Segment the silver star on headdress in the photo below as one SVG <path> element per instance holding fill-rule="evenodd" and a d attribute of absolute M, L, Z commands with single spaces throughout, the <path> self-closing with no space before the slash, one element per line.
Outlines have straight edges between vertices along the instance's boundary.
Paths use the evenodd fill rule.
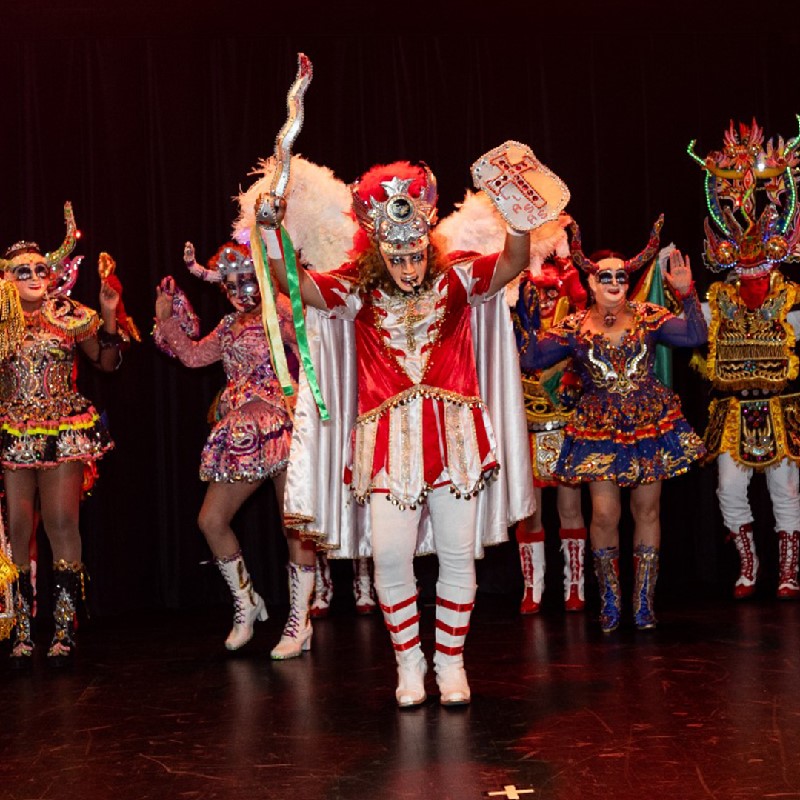
<path fill-rule="evenodd" d="M 358 196 L 356 184 L 352 189 L 354 210 L 360 226 L 375 240 L 382 251 L 391 254 L 405 254 L 424 250 L 429 245 L 429 232 L 436 219 L 436 207 L 437 191 L 435 178 L 430 170 L 424 167 L 426 180 L 417 199 L 410 194 L 410 188 L 415 179 L 403 179 L 396 177 L 380 183 L 388 198 L 382 202 L 371 196 L 367 202 Z"/>

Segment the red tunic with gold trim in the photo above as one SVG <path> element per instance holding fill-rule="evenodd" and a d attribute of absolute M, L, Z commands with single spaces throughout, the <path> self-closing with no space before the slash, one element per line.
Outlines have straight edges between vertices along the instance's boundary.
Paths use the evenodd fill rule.
<path fill-rule="evenodd" d="M 497 469 L 495 440 L 486 405 L 480 397 L 470 324 L 471 306 L 485 301 L 494 272 L 497 256 L 471 257 L 462 261 L 451 255 L 451 267 L 434 279 L 432 286 L 415 295 L 376 289 L 368 293 L 359 288 L 357 267 L 352 263 L 329 273 L 307 273 L 316 282 L 332 318 L 353 320 L 356 330 L 358 399 L 358 416 L 352 435 L 350 461 L 345 476 L 356 498 L 362 502 L 370 492 L 385 492 L 400 505 L 415 505 L 432 489 L 450 483 L 457 494 L 469 496 L 481 488 L 487 476 Z"/>
<path fill-rule="evenodd" d="M 0 365 L 0 461 L 3 467 L 12 469 L 53 467 L 68 461 L 95 461 L 114 446 L 109 434 L 94 407 L 76 389 L 76 348 L 79 343 L 95 335 L 100 327 L 100 321 L 96 312 L 70 298 L 48 298 L 37 311 L 25 315 L 25 330 L 23 340 L 17 351 Z"/>

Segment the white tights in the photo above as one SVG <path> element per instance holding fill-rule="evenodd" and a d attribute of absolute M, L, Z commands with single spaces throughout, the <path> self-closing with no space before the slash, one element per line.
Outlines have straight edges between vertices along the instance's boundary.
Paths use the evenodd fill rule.
<path fill-rule="evenodd" d="M 439 582 L 447 585 L 473 589 L 475 585 L 475 572 L 474 553 L 477 500 L 458 499 L 446 486 L 435 490 L 426 498 L 432 521 L 434 542 L 439 562 Z M 400 510 L 378 493 L 371 495 L 370 506 L 375 587 L 378 591 L 403 586 L 413 588 L 415 584 L 413 563 L 422 508 Z"/>
<path fill-rule="evenodd" d="M 725 526 L 731 531 L 738 531 L 741 526 L 754 522 L 748 499 L 747 491 L 753 472 L 752 468 L 741 467 L 728 453 L 721 453 L 718 458 L 718 483 L 717 494 Z M 798 465 L 787 458 L 777 464 L 766 469 L 766 481 L 771 500 L 777 530 L 790 531 L 800 530 L 800 496 L 798 484 Z"/>

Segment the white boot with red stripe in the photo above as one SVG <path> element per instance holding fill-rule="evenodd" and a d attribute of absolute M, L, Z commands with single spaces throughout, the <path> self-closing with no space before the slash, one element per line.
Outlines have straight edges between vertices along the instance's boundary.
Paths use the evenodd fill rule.
<path fill-rule="evenodd" d="M 354 560 L 353 565 L 354 569 L 353 586 L 356 613 L 360 615 L 372 614 L 376 609 L 376 604 L 372 594 L 374 594 L 369 559 L 363 557 Z"/>
<path fill-rule="evenodd" d="M 544 586 L 546 564 L 545 559 L 545 533 L 543 529 L 535 531 L 528 531 L 524 520 L 517 524 L 516 531 L 524 589 L 523 597 L 520 604 L 520 613 L 526 615 L 539 613 Z"/>
<path fill-rule="evenodd" d="M 798 551 L 800 547 L 800 532 L 796 531 L 789 532 L 781 530 L 778 532 L 779 542 L 779 584 L 776 596 L 780 599 L 798 599 L 800 595 L 800 585 L 798 581 Z"/>
<path fill-rule="evenodd" d="M 561 548 L 564 560 L 564 587 L 565 607 L 566 611 L 580 611 L 585 607 L 584 584 L 584 571 L 586 528 L 566 529 L 560 529 Z"/>
<path fill-rule="evenodd" d="M 437 587 L 436 630 L 436 651 L 434 657 L 434 665 L 437 683 L 440 690 L 440 703 L 445 706 L 464 705 L 470 702 L 471 694 L 464 667 L 463 656 L 464 645 L 470 622 L 470 618 L 474 605 L 475 587 L 457 587 L 438 582 Z"/>
<path fill-rule="evenodd" d="M 320 551 L 316 555 L 313 602 L 310 608 L 310 616 L 317 619 L 324 618 L 328 616 L 333 593 L 333 586 L 330 573 L 330 568 L 327 557 L 324 552 Z"/>
<path fill-rule="evenodd" d="M 397 703 L 400 708 L 410 708 L 423 704 L 427 698 L 424 682 L 427 665 L 420 646 L 419 629 L 420 616 L 417 604 L 417 593 L 414 585 L 405 585 L 381 588 L 376 585 L 377 592 L 386 627 L 390 635 L 397 663 L 398 683 L 395 694 Z"/>
<path fill-rule="evenodd" d="M 753 533 L 752 523 L 747 523 L 734 530 L 729 531 L 728 539 L 733 541 L 738 551 L 740 563 L 740 574 L 735 584 L 733 596 L 737 599 L 742 599 L 752 596 L 755 591 L 760 562 L 756 552 Z"/>

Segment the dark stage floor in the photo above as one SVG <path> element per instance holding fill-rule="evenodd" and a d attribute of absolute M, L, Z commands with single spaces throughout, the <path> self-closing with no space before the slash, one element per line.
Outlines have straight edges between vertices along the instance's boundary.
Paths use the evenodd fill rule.
<path fill-rule="evenodd" d="M 229 619 L 226 609 L 91 621 L 82 627 L 78 661 L 68 673 L 48 669 L 40 651 L 31 674 L 17 675 L 3 666 L 2 721 L 0 732 L 0 796 L 5 800 L 101 800 L 271 798 L 374 800 L 471 800 L 513 785 L 524 800 L 607 798 L 747 800 L 800 797 L 800 605 L 760 600 L 752 604 L 709 604 L 698 610 L 662 608 L 662 625 L 656 632 L 640 633 L 628 628 L 606 637 L 585 616 L 556 614 L 521 619 L 509 604 L 480 594 L 467 651 L 474 700 L 463 710 L 442 709 L 434 696 L 422 709 L 399 713 L 393 702 L 393 670 L 387 635 L 378 617 L 356 618 L 344 610 L 316 624 L 313 651 L 297 661 L 271 663 L 266 654 L 281 630 L 278 610 L 243 653 L 230 658 L 221 646 Z M 423 633 L 430 653 L 433 609 L 425 610 Z"/>

